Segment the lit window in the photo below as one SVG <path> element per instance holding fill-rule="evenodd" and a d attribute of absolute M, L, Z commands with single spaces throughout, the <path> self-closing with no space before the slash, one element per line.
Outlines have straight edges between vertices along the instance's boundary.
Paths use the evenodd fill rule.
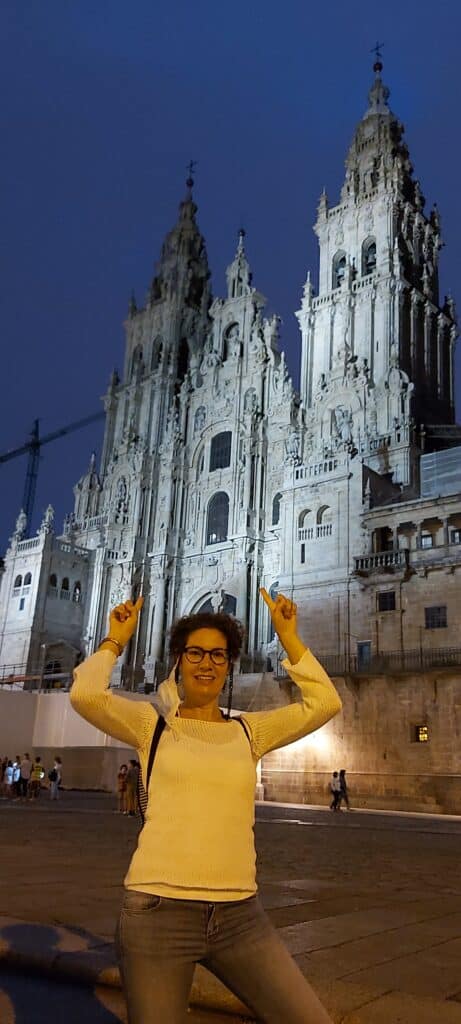
<path fill-rule="evenodd" d="M 415 728 L 415 741 L 418 742 L 424 743 L 429 741 L 429 733 L 427 725 L 416 725 Z"/>
<path fill-rule="evenodd" d="M 424 609 L 425 613 L 425 628 L 428 629 L 447 628 L 447 606 L 434 606 L 432 607 L 428 607 Z"/>
<path fill-rule="evenodd" d="M 231 457 L 231 447 L 232 435 L 230 431 L 225 431 L 214 436 L 211 443 L 210 460 L 210 472 L 220 468 L 225 468 L 230 465 Z"/>
<path fill-rule="evenodd" d="M 384 592 L 378 593 L 377 597 L 378 599 L 378 611 L 381 612 L 394 611 L 396 606 L 395 591 L 386 591 Z"/>
<path fill-rule="evenodd" d="M 217 492 L 211 499 L 208 508 L 206 539 L 206 544 L 210 545 L 222 542 L 227 540 L 229 511 L 229 499 L 227 494 L 223 492 Z"/>

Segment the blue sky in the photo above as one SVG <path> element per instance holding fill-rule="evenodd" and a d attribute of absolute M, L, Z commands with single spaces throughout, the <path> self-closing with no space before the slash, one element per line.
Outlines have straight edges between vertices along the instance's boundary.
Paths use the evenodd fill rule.
<path fill-rule="evenodd" d="M 312 228 L 319 194 L 325 185 L 332 203 L 338 199 L 347 149 L 357 122 L 364 112 L 371 79 L 374 41 L 384 41 L 384 79 L 391 90 L 390 106 L 404 122 L 411 156 L 428 204 L 438 201 L 446 247 L 442 254 L 441 291 L 451 291 L 461 306 L 459 168 L 460 156 L 458 75 L 461 11 L 457 2 L 394 2 L 378 6 L 356 0 L 318 5 L 299 0 L 217 3 L 213 0 L 172 0 L 166 10 L 146 0 L 100 2 L 52 0 L 26 5 L 4 0 L 1 16 L 2 156 L 0 167 L 2 203 L 2 388 L 0 451 L 21 444 L 38 416 L 43 434 L 98 409 L 113 366 L 122 366 L 123 324 L 132 287 L 142 304 L 164 236 L 175 221 L 190 158 L 197 160 L 195 196 L 213 274 L 213 293 L 224 294 L 224 270 L 234 254 L 238 229 L 243 223 L 255 284 L 268 298 L 268 309 L 283 316 L 282 341 L 295 381 L 299 370 L 299 333 L 294 315 L 308 267 L 316 280 L 317 250 Z M 97 424 L 43 448 L 34 529 L 49 500 L 56 507 L 58 527 L 73 505 L 72 487 L 87 466 L 92 448 L 100 452 L 102 428 Z M 26 464 L 24 457 L 1 466 L 0 550 L 5 546 L 21 503 Z M 457 359 L 457 393 L 461 401 L 461 359 Z"/>

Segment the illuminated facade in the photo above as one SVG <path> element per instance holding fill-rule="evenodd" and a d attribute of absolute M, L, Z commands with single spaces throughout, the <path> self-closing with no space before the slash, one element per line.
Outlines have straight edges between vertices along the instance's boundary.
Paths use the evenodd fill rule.
<path fill-rule="evenodd" d="M 269 623 L 257 595 L 260 585 L 289 592 L 298 603 L 302 629 L 317 652 L 363 663 L 384 652 L 404 653 L 424 646 L 457 646 L 458 577 L 461 564 L 461 498 L 459 490 L 439 500 L 419 494 L 420 454 L 461 440 L 454 422 L 453 361 L 456 327 L 453 302 L 439 299 L 438 256 L 441 242 L 438 210 L 424 211 L 424 197 L 412 170 L 401 124 L 391 111 L 378 60 L 365 114 L 358 125 L 347 157 L 345 181 L 336 207 L 322 193 L 315 227 L 320 255 L 317 294 L 308 273 L 298 317 L 302 340 L 300 394 L 295 393 L 278 341 L 278 318 L 264 319 L 265 298 L 254 287 L 241 232 L 234 260 L 227 269 L 227 296 L 212 300 L 205 244 L 197 224 L 190 178 L 177 223 L 164 242 L 158 267 L 142 309 L 132 301 L 126 325 L 125 361 L 121 379 L 114 373 L 105 399 L 106 429 L 99 471 L 94 460 L 75 488 L 75 507 L 58 539 L 49 527 L 43 544 L 21 540 L 20 521 L 10 544 L 1 593 L 3 629 L 0 663 L 36 665 L 52 656 L 67 663 L 75 648 L 89 654 L 105 635 L 110 606 L 142 591 L 145 599 L 139 630 L 124 658 L 150 683 L 164 670 L 166 631 L 175 617 L 204 608 L 230 610 L 246 623 L 248 653 L 275 657 Z M 28 557 L 34 557 L 35 583 L 19 613 L 17 579 L 29 572 Z M 66 600 L 74 615 L 58 615 L 65 580 L 72 596 L 76 581 L 80 588 L 78 601 Z"/>

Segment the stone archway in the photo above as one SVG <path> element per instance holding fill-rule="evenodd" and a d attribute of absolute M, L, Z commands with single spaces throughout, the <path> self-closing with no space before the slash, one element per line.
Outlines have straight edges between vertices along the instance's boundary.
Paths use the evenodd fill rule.
<path fill-rule="evenodd" d="M 194 609 L 194 613 L 205 612 L 209 612 L 213 613 L 218 611 L 235 616 L 237 605 L 237 600 L 234 596 L 229 594 L 223 590 L 218 594 L 214 593 L 201 601 L 196 609 Z"/>

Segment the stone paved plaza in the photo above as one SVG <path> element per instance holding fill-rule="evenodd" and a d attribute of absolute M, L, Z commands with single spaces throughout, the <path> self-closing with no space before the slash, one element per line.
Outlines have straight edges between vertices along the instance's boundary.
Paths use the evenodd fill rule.
<path fill-rule="evenodd" d="M 256 829 L 260 886 L 264 904 L 294 956 L 339 1024 L 454 1024 L 461 1021 L 461 878 L 459 873 L 461 819 L 417 815 L 413 816 L 356 811 L 333 816 L 327 809 L 258 804 Z M 25 922 L 39 924 L 43 942 L 50 929 L 69 929 L 81 947 L 110 951 L 121 894 L 121 882 L 137 835 L 137 821 L 115 814 L 113 797 L 101 794 L 64 793 L 59 805 L 50 806 L 45 793 L 36 805 L 0 802 L 0 839 L 2 854 L 0 885 L 0 951 L 8 967 L 8 937 L 15 929 L 27 946 Z M 223 1019 L 238 1020 L 236 1013 Z M 25 970 L 28 957 L 22 954 Z"/>

